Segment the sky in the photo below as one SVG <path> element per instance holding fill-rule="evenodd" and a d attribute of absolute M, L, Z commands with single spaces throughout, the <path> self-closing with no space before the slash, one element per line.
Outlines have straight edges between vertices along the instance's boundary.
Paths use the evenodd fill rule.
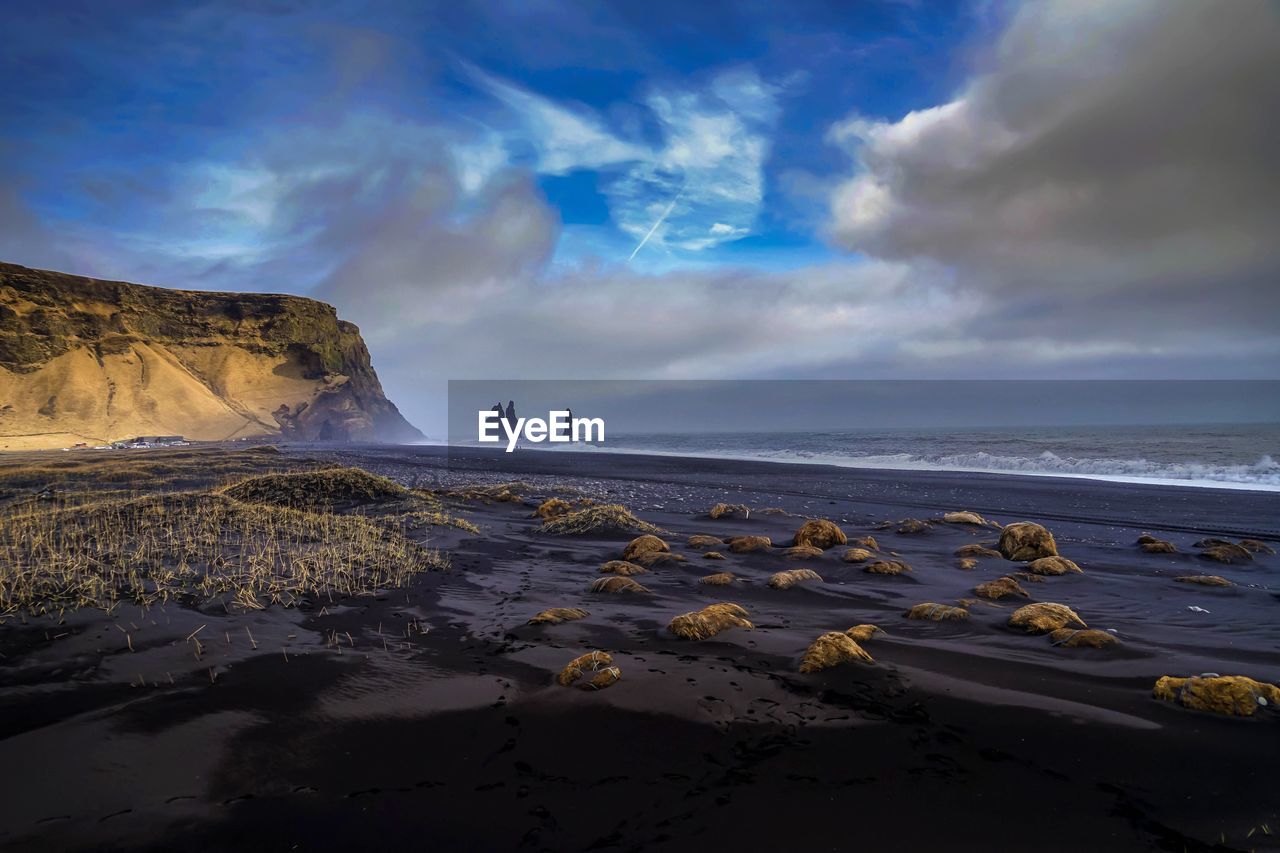
<path fill-rule="evenodd" d="M 0 47 L 0 260 L 98 277 L 180 288 L 294 293 L 324 300 L 361 327 L 389 397 L 429 433 L 442 419 L 446 379 L 1275 378 L 1280 375 L 1280 5 L 1270 0 L 1071 0 L 919 2 L 395 2 L 8 2 Z"/>

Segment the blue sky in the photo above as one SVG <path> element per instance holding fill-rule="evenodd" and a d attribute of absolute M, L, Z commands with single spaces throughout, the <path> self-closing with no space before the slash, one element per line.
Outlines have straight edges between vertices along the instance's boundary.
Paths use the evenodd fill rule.
<path fill-rule="evenodd" d="M 8 3 L 0 53 L 0 259 L 34 266 L 173 287 L 298 293 L 326 300 L 361 327 L 389 392 L 415 420 L 431 424 L 447 378 L 1274 378 L 1280 370 L 1280 240 L 1280 113 L 1280 7 L 1266 0 L 1211 4 L 1154 0 L 1001 0 L 757 3 L 308 3 L 240 2 Z"/>
<path fill-rule="evenodd" d="M 692 4 L 688 3 L 556 4 L 533 3 L 328 5 L 279 3 L 174 6 L 170 4 L 20 4 L 4 53 L 5 146 L 22 202 L 53 227 L 92 227 L 103 220 L 144 244 L 164 230 L 183 242 L 251 244 L 262 237 L 252 209 L 254 152 L 294 126 L 322 130 L 357 115 L 426 127 L 463 161 L 472 189 L 500 168 L 527 168 L 563 223 L 556 260 L 626 261 L 669 204 L 673 209 L 631 263 L 642 270 L 736 262 L 759 266 L 798 266 L 831 256 L 820 229 L 823 180 L 847 165 L 847 155 L 826 140 L 827 129 L 855 106 L 866 115 L 895 117 L 946 98 L 960 81 L 957 57 L 982 21 L 972 7 L 959 4 Z M 162 202 L 202 181 L 237 215 L 179 226 Z M 223 168 L 224 187 L 200 171 Z"/>

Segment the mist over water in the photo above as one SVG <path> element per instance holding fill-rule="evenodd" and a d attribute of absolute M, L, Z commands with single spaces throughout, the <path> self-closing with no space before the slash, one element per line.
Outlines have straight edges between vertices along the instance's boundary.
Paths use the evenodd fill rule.
<path fill-rule="evenodd" d="M 1280 490 L 1280 425 L 1257 425 L 1042 427 L 1008 427 L 950 430 L 909 428 L 715 433 L 611 434 L 601 450 L 839 465 L 853 467 L 923 470 L 955 470 L 1055 476 L 1080 476 L 1123 481 L 1164 482 L 1191 485 Z"/>

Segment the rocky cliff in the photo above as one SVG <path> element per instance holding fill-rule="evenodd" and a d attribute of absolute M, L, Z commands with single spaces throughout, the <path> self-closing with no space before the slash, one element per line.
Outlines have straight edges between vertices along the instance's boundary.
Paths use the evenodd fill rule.
<path fill-rule="evenodd" d="M 184 291 L 104 281 L 0 263 L 0 446 L 10 449 L 64 447 L 81 442 L 100 444 L 137 435 L 178 434 L 197 440 L 220 440 L 256 436 L 279 436 L 286 439 L 407 442 L 423 437 L 385 396 L 357 326 L 338 319 L 334 307 L 297 296 Z"/>

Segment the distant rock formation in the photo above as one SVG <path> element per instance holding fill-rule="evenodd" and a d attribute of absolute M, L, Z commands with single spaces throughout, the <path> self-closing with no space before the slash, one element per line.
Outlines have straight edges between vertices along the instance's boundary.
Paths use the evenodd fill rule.
<path fill-rule="evenodd" d="M 0 445 L 14 450 L 104 444 L 138 435 L 175 434 L 194 440 L 221 440 L 273 435 L 288 440 L 409 442 L 423 437 L 385 396 L 357 327 L 337 318 L 334 307 L 298 296 L 184 291 L 99 280 L 0 263 Z"/>

